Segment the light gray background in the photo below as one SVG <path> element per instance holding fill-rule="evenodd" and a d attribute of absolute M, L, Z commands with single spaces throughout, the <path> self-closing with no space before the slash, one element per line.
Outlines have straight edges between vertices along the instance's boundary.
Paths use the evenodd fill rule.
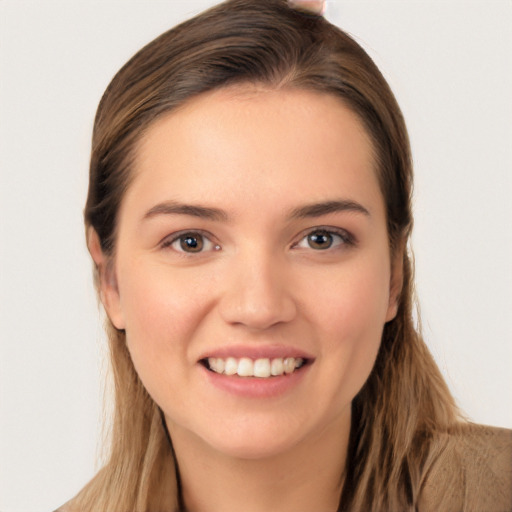
<path fill-rule="evenodd" d="M 0 0 L 0 508 L 2 512 L 49 511 L 71 498 L 94 473 L 102 391 L 101 373 L 104 343 L 99 312 L 91 282 L 91 267 L 85 247 L 81 214 L 86 192 L 89 143 L 94 112 L 103 91 L 115 72 L 137 49 L 166 29 L 215 2 L 205 0 L 75 1 Z M 512 49 L 512 1 L 351 1 L 331 0 L 326 17 L 353 33 L 377 62 L 394 89 L 409 126 L 416 166 L 415 227 L 414 243 L 425 336 L 462 409 L 476 422 L 512 427 L 512 389 L 510 376 L 512 363 Z"/>

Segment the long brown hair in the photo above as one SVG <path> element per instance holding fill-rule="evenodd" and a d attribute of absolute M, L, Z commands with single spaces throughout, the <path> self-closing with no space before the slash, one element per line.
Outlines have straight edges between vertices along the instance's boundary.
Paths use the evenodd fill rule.
<path fill-rule="evenodd" d="M 385 325 L 380 351 L 370 377 L 353 402 L 352 424 L 345 482 L 339 511 L 413 511 L 419 493 L 422 468 L 432 448 L 434 434 L 452 428 L 457 422 L 457 409 L 438 369 L 414 325 L 413 316 L 413 273 L 411 257 L 406 249 L 412 226 L 411 202 L 412 168 L 408 136 L 400 109 L 387 83 L 371 59 L 353 39 L 320 16 L 302 13 L 289 8 L 285 0 L 229 0 L 165 33 L 140 50 L 114 77 L 100 103 L 94 124 L 89 190 L 85 212 L 85 224 L 97 232 L 104 255 L 111 257 L 115 254 L 116 222 L 119 206 L 132 176 L 132 164 L 138 141 L 156 119 L 203 92 L 245 82 L 259 83 L 271 88 L 297 88 L 334 94 L 359 116 L 371 138 L 376 156 L 378 179 L 386 205 L 389 241 L 392 254 L 403 254 L 403 286 L 396 318 Z M 179 476 L 161 413 L 140 382 L 125 344 L 125 334 L 107 323 L 115 388 L 115 405 L 110 453 L 107 463 L 71 504 L 73 509 L 108 512 L 173 512 L 180 509 Z"/>

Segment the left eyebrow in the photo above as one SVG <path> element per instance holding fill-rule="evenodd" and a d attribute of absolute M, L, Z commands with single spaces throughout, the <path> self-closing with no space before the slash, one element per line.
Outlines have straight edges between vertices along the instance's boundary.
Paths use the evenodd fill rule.
<path fill-rule="evenodd" d="M 333 213 L 348 211 L 362 214 L 369 217 L 370 215 L 369 211 L 361 204 L 351 200 L 332 200 L 299 207 L 291 211 L 289 217 L 293 219 L 314 218 Z"/>

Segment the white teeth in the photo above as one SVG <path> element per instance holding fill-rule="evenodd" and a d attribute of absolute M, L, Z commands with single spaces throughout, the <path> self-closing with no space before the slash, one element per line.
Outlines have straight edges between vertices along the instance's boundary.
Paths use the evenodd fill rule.
<path fill-rule="evenodd" d="M 225 366 L 225 362 L 223 359 L 217 358 L 210 358 L 209 360 L 209 364 L 212 370 L 213 370 L 218 373 L 223 373 L 224 371 Z"/>
<path fill-rule="evenodd" d="M 224 370 L 225 366 L 225 362 L 223 359 L 219 358 L 217 360 L 217 372 L 222 373 Z"/>
<path fill-rule="evenodd" d="M 283 359 L 279 358 L 277 359 L 273 359 L 271 363 L 271 375 L 276 376 L 282 375 L 284 371 L 283 363 Z"/>
<path fill-rule="evenodd" d="M 284 370 L 286 374 L 292 373 L 295 369 L 295 359 L 293 358 L 288 358 L 284 359 Z"/>
<path fill-rule="evenodd" d="M 247 358 L 241 358 L 238 363 L 238 368 L 237 373 L 239 376 L 246 377 L 253 376 L 254 374 L 254 365 L 251 359 Z"/>
<path fill-rule="evenodd" d="M 247 357 L 238 359 L 231 357 L 225 359 L 219 358 L 208 358 L 208 363 L 209 369 L 217 373 L 229 375 L 237 375 L 241 377 L 252 377 L 267 378 L 273 376 L 279 376 L 292 373 L 304 364 L 304 359 L 291 357 L 270 359 L 266 358 L 261 358 L 254 361 Z"/>
<path fill-rule="evenodd" d="M 234 375 L 237 373 L 238 369 L 238 363 L 236 359 L 230 357 L 225 360 L 224 374 L 229 375 Z"/>
<path fill-rule="evenodd" d="M 253 373 L 255 377 L 265 378 L 270 377 L 271 373 L 271 365 L 269 359 L 257 359 L 254 363 L 254 368 Z"/>

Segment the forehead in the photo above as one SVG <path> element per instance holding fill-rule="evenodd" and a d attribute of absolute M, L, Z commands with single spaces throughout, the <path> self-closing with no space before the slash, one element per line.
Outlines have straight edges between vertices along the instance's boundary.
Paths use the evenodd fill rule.
<path fill-rule="evenodd" d="M 243 85 L 209 92 L 194 98 L 177 110 L 162 116 L 146 131 L 137 148 L 134 169 L 135 175 L 130 189 L 136 188 L 139 195 L 152 190 L 153 195 L 171 196 L 188 195 L 185 199 L 201 201 L 227 197 L 233 198 L 233 191 L 263 200 L 273 197 L 283 205 L 287 201 L 323 201 L 337 191 L 339 195 L 365 195 L 373 201 L 381 201 L 374 169 L 373 147 L 361 121 L 342 101 L 333 95 L 296 89 L 270 89 L 255 85 Z"/>

